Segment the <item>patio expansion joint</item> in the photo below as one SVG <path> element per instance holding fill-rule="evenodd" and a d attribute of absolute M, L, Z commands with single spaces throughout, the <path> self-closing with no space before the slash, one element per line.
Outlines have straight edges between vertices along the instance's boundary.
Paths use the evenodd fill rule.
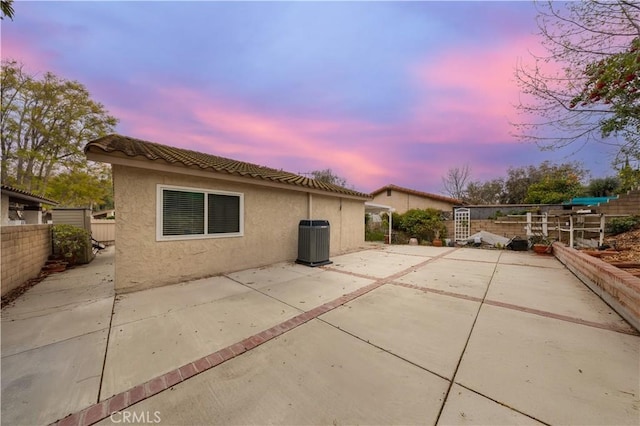
<path fill-rule="evenodd" d="M 500 405 L 508 409 L 518 413 L 529 418 L 547 426 L 551 426 L 551 424 L 544 421 L 524 412 L 505 403 L 497 400 L 488 396 L 469 387 L 463 384 L 458 382 L 453 382 L 457 385 L 481 397 L 491 401 Z"/>
<path fill-rule="evenodd" d="M 96 402 L 99 402 L 102 390 L 102 386 L 104 378 L 107 361 L 107 356 L 109 348 L 109 343 L 112 330 L 112 326 L 114 315 L 115 317 L 115 312 L 116 298 L 113 296 L 111 314 L 109 319 L 109 323 L 106 342 L 105 345 L 105 350 L 102 367 L 101 371 L 100 380 Z"/>
<path fill-rule="evenodd" d="M 94 424 L 108 417 L 112 414 L 128 408 L 139 402 L 151 397 L 195 376 L 257 347 L 293 329 L 314 319 L 322 321 L 318 317 L 343 305 L 386 284 L 411 272 L 416 268 L 421 267 L 458 249 L 453 249 L 431 258 L 384 278 L 379 279 L 352 292 L 316 307 L 306 312 L 294 307 L 301 313 L 283 322 L 234 344 L 163 374 L 90 406 L 56 421 L 50 424 L 60 426 L 86 426 Z M 259 290 L 231 278 L 226 277 L 262 294 Z M 266 295 L 282 303 L 286 303 L 270 295 Z"/>
<path fill-rule="evenodd" d="M 450 393 L 457 374 L 468 346 L 480 312 L 484 301 L 488 293 L 491 284 L 498 268 L 499 260 L 502 254 L 500 253 L 494 267 L 491 277 L 476 311 L 476 313 L 468 334 L 464 345 L 453 373 L 447 390 L 435 421 L 437 425 L 442 414 Z"/>
<path fill-rule="evenodd" d="M 432 293 L 436 294 L 474 302 L 479 302 L 483 304 L 526 313 L 539 316 L 586 326 L 629 335 L 640 335 L 640 332 L 633 330 L 629 330 L 612 325 L 605 324 L 560 314 L 555 313 L 503 302 L 488 299 L 484 299 L 459 293 L 450 292 L 442 290 L 423 287 L 405 283 L 394 281 L 388 284 L 416 290 L 426 293 Z"/>
<path fill-rule="evenodd" d="M 105 327 L 98 329 L 85 333 L 72 336 L 53 342 L 45 344 L 35 347 L 23 350 L 15 353 L 11 353 L 7 355 L 2 355 L 1 359 L 9 358 L 17 355 L 21 355 L 27 353 L 31 351 L 37 350 L 62 343 L 66 342 L 86 336 L 97 333 L 101 332 L 108 329 L 106 326 Z"/>

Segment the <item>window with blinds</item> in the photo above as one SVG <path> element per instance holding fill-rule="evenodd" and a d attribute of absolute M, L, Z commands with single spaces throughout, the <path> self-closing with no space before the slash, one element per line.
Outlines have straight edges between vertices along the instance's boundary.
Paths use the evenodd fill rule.
<path fill-rule="evenodd" d="M 190 239 L 195 238 L 233 237 L 243 235 L 243 193 L 236 193 L 158 185 L 158 216 L 157 239 L 162 240 Z"/>

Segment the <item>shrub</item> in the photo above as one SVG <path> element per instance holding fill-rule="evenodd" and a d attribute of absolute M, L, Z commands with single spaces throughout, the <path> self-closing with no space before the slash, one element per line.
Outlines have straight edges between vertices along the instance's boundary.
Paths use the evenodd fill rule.
<path fill-rule="evenodd" d="M 383 231 L 377 230 L 366 230 L 365 233 L 365 241 L 384 241 L 385 239 L 385 234 Z"/>
<path fill-rule="evenodd" d="M 640 216 L 636 215 L 622 218 L 614 218 L 607 224 L 606 229 L 608 233 L 615 235 L 629 231 L 640 227 Z"/>
<path fill-rule="evenodd" d="M 400 230 L 404 231 L 411 237 L 415 237 L 422 241 L 432 241 L 433 239 L 446 237 L 447 232 L 446 227 L 441 218 L 441 211 L 434 209 L 411 209 L 406 212 L 400 217 L 399 226 Z"/>
<path fill-rule="evenodd" d="M 53 236 L 53 241 L 54 249 L 62 255 L 72 263 L 78 258 L 82 258 L 84 254 L 89 247 L 90 236 L 89 232 L 81 228 L 72 225 L 62 224 L 52 226 Z"/>

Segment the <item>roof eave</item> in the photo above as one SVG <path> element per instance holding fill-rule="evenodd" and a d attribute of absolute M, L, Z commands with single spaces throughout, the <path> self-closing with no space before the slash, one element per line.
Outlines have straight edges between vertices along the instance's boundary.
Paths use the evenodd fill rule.
<path fill-rule="evenodd" d="M 256 178 L 242 175 L 216 171 L 212 169 L 206 169 L 196 166 L 191 167 L 176 163 L 169 163 L 163 160 L 150 160 L 145 157 L 130 157 L 123 153 L 115 152 L 107 152 L 93 145 L 88 145 L 85 150 L 85 154 L 89 160 L 123 166 L 191 175 L 201 177 L 251 184 L 261 186 L 277 188 L 340 198 L 360 200 L 365 201 L 373 198 L 365 194 L 358 196 L 354 194 L 348 194 L 296 185 L 282 183 L 261 178 Z"/>

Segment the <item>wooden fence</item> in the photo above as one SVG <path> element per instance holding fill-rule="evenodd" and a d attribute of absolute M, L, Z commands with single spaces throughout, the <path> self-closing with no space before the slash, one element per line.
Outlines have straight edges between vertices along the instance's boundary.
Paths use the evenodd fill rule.
<path fill-rule="evenodd" d="M 115 220 L 103 219 L 92 219 L 91 223 L 92 237 L 102 243 L 108 245 L 115 244 Z"/>

